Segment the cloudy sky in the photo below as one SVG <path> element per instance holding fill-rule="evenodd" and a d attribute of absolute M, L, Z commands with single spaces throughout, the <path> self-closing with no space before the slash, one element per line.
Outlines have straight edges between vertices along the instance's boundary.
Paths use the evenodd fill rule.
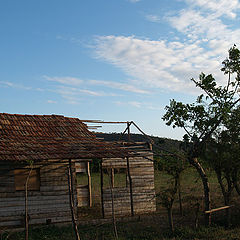
<path fill-rule="evenodd" d="M 28 114 L 56 114 L 83 119 L 96 119 L 108 121 L 135 121 L 147 134 L 182 139 L 183 132 L 166 126 L 161 118 L 165 112 L 164 108 L 172 98 L 185 102 L 193 102 L 199 92 L 190 81 L 192 77 L 197 78 L 200 72 L 213 73 L 220 84 L 226 80 L 220 70 L 222 62 L 227 55 L 228 49 L 235 43 L 239 48 L 240 30 L 240 2 L 236 0 L 103 0 L 50 0 L 2 0 L 0 6 L 0 112 Z M 124 130 L 125 126 L 113 126 L 103 127 L 103 131 L 112 132 Z"/>

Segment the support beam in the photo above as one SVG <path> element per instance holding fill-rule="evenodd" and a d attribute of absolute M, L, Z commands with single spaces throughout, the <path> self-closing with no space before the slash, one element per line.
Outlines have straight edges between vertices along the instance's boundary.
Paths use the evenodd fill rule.
<path fill-rule="evenodd" d="M 102 214 L 103 219 L 105 217 L 104 208 L 103 193 L 103 171 L 102 164 L 102 160 L 101 158 L 100 165 L 100 179 L 101 193 L 101 200 Z"/>
<path fill-rule="evenodd" d="M 72 218 L 72 226 L 75 234 L 75 238 L 76 240 L 80 240 L 80 238 L 78 230 L 76 218 L 74 208 L 74 202 L 73 185 L 73 179 L 72 168 L 72 164 L 71 159 L 69 159 L 68 174 L 68 183 L 69 195 L 69 199 L 70 207 Z"/>
<path fill-rule="evenodd" d="M 127 169 L 129 181 L 130 195 L 131 212 L 131 216 L 134 216 L 134 212 L 133 197 L 132 182 L 131 174 L 130 170 L 129 157 L 127 157 Z M 131 123 L 128 122 L 127 124 L 128 134 L 128 141 L 130 141 L 130 127 Z"/>
<path fill-rule="evenodd" d="M 86 164 L 87 173 L 88 177 L 88 188 L 89 202 L 89 207 L 92 207 L 92 195 L 91 180 L 90 165 L 88 161 Z"/>

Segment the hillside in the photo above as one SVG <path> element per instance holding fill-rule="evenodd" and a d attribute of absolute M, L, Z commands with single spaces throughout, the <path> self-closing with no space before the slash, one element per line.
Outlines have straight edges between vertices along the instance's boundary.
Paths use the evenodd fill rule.
<path fill-rule="evenodd" d="M 148 136 L 154 141 L 153 150 L 158 153 L 160 147 L 163 151 L 172 152 L 180 151 L 179 150 L 179 146 L 181 142 L 181 141 L 167 138 L 163 138 L 154 136 Z M 105 141 L 128 141 L 128 135 L 126 134 L 123 135 L 119 133 L 96 133 L 96 135 L 99 139 L 100 138 Z M 130 139 L 135 142 L 149 142 L 149 139 L 145 136 L 141 134 L 131 134 Z M 156 148 L 156 144 L 159 147 L 159 148 Z"/>

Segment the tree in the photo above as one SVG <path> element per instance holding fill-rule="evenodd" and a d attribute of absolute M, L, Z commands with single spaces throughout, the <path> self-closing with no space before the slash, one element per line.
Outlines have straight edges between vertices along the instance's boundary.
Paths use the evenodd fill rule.
<path fill-rule="evenodd" d="M 178 154 L 166 155 L 160 160 L 163 166 L 164 166 L 164 170 L 172 177 L 171 182 L 171 183 L 166 190 L 165 188 L 164 190 L 160 192 L 159 196 L 161 200 L 161 204 L 167 209 L 168 215 L 169 226 L 171 231 L 175 231 L 174 230 L 172 211 L 173 205 L 176 198 L 176 195 L 178 191 L 179 202 L 180 212 L 182 216 L 183 214 L 182 204 L 181 193 L 181 176 L 182 172 L 186 169 L 186 162 L 183 155 L 182 157 L 178 152 Z"/>
<path fill-rule="evenodd" d="M 224 129 L 218 133 L 218 135 L 208 141 L 204 157 L 205 159 L 210 165 L 215 172 L 221 189 L 225 205 L 229 206 L 231 198 L 232 193 L 235 187 L 238 191 L 238 186 L 237 184 L 240 177 L 240 129 L 239 125 L 240 115 L 239 108 L 232 111 L 227 120 L 224 124 Z M 226 210 L 226 221 L 228 227 L 230 224 L 230 212 L 228 207 Z"/>
<path fill-rule="evenodd" d="M 170 126 L 183 128 L 186 132 L 189 141 L 188 144 L 185 136 L 187 156 L 189 163 L 195 167 L 201 178 L 204 191 L 205 207 L 205 211 L 210 210 L 210 195 L 208 178 L 202 166 L 199 161 L 199 157 L 205 149 L 206 143 L 221 126 L 223 122 L 227 119 L 232 110 L 235 109 L 239 102 L 239 98 L 237 93 L 240 83 L 240 52 L 235 45 L 229 50 L 229 56 L 222 62 L 223 66 L 221 70 L 224 74 L 228 76 L 226 86 L 219 86 L 214 78 L 211 74 L 207 75 L 200 73 L 199 80 L 191 79 L 199 89 L 200 88 L 204 93 L 197 97 L 196 102 L 189 104 L 183 104 L 185 103 L 175 101 L 174 99 L 170 100 L 170 105 L 166 107 L 166 112 L 162 119 Z M 205 214 L 205 222 L 208 226 L 210 223 L 210 214 Z"/>
<path fill-rule="evenodd" d="M 234 159 L 235 161 L 235 167 L 234 165 L 235 171 L 235 176 L 233 180 L 234 180 L 235 188 L 238 194 L 240 195 L 240 189 L 239 185 L 240 175 L 240 133 L 240 124 L 239 126 L 240 118 L 240 107 L 237 107 L 232 113 L 231 118 L 225 125 L 228 131 L 228 133 L 231 137 L 230 145 L 232 149 L 230 150 Z"/>

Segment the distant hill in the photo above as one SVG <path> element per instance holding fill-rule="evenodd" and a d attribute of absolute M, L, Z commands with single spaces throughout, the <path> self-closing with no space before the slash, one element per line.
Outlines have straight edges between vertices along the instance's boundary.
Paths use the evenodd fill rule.
<path fill-rule="evenodd" d="M 181 141 L 167 138 L 163 138 L 154 136 L 149 136 L 159 148 L 153 145 L 153 148 L 154 152 L 159 152 L 160 150 L 158 149 L 161 148 L 162 150 L 161 152 L 167 151 L 168 152 L 174 152 L 179 151 L 179 146 L 181 142 Z M 115 141 L 128 141 L 128 136 L 127 134 L 123 135 L 119 133 L 95 133 L 97 137 L 102 139 L 104 141 L 110 141 L 108 142 Z M 148 138 L 145 136 L 141 134 L 133 134 L 132 132 L 131 136 L 131 140 L 135 142 L 150 142 Z"/>

